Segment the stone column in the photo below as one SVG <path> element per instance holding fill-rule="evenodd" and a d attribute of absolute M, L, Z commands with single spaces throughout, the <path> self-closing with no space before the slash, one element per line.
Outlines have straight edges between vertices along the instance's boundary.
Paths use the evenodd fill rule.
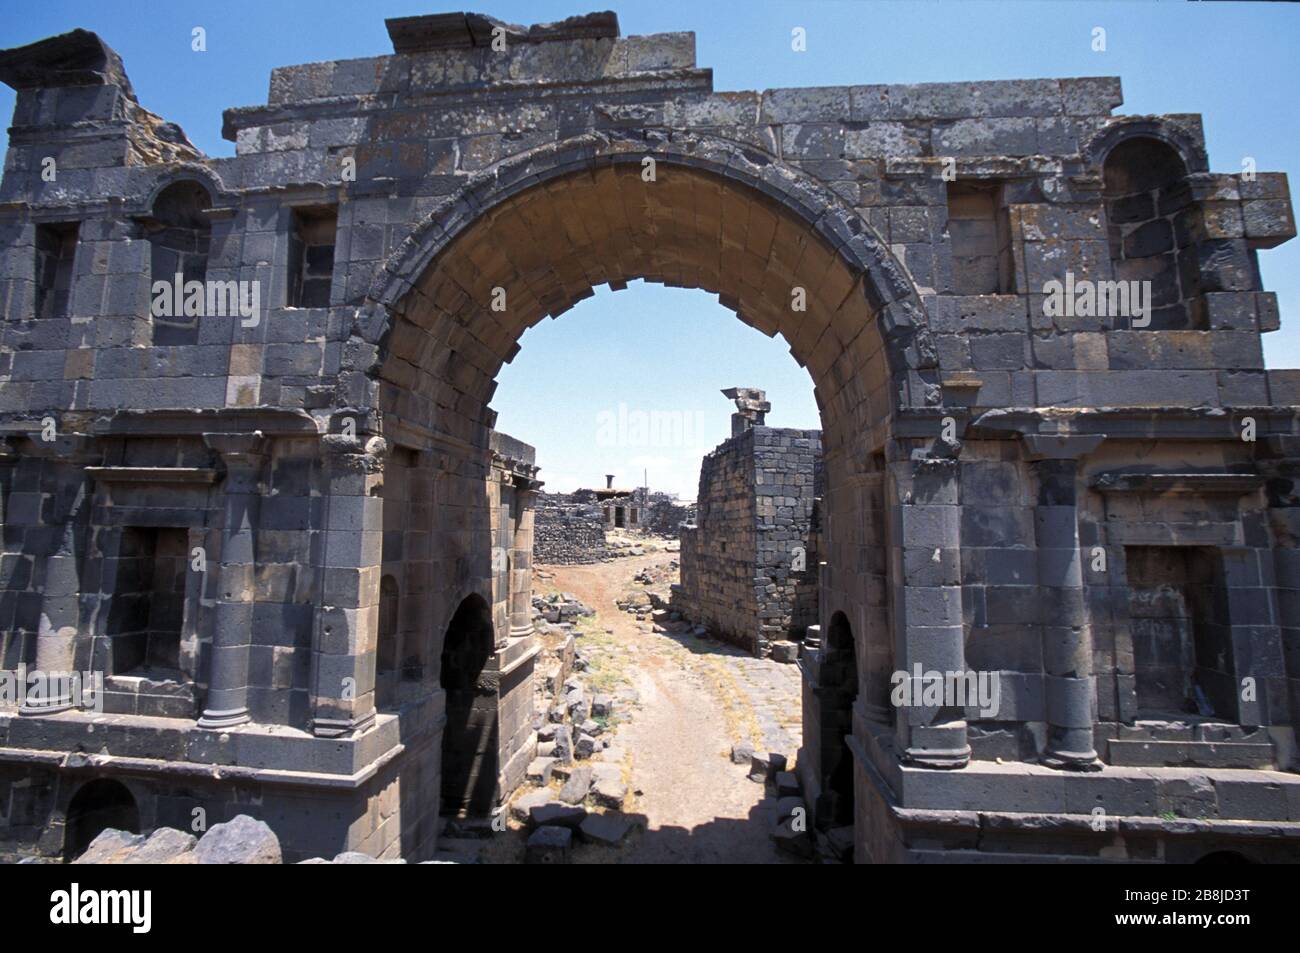
<path fill-rule="evenodd" d="M 384 440 L 377 436 L 334 434 L 323 437 L 323 467 L 327 491 L 320 594 L 316 612 L 312 661 L 313 708 L 312 733 L 319 737 L 341 737 L 366 729 L 375 719 L 375 676 L 382 547 Z"/>
<path fill-rule="evenodd" d="M 44 574 L 41 589 L 41 605 L 34 650 L 29 669 L 47 674 L 48 697 L 26 698 L 19 712 L 28 716 L 50 714 L 74 707 L 71 674 L 76 666 L 77 637 L 79 632 L 81 591 L 81 558 L 77 545 L 84 537 L 90 492 L 84 467 L 94 461 L 94 440 L 80 435 L 58 437 L 49 447 L 37 443 L 48 456 L 44 459 L 45 475 L 42 480 L 54 493 L 52 524 L 60 529 L 55 549 L 43 559 Z"/>
<path fill-rule="evenodd" d="M 207 701 L 198 725 L 204 728 L 226 728 L 249 721 L 247 703 L 250 647 L 252 634 L 256 531 L 261 495 L 261 474 L 265 458 L 265 441 L 262 432 L 244 433 L 204 433 L 205 444 L 220 455 L 225 467 L 222 542 L 209 669 Z"/>
<path fill-rule="evenodd" d="M 536 490 L 530 483 L 516 480 L 514 499 L 514 511 L 509 603 L 510 607 L 510 638 L 514 639 L 533 635 L 531 599 L 531 574 L 533 543 L 534 509 Z"/>
<path fill-rule="evenodd" d="M 931 456 L 918 448 L 918 456 L 889 463 L 891 522 L 890 570 L 895 634 L 895 666 L 911 680 L 918 665 L 922 672 L 963 672 L 965 667 L 962 589 L 960 575 L 960 469 L 957 459 Z M 896 726 L 899 746 L 910 763 L 933 768 L 962 768 L 971 758 L 965 716 L 943 706 L 928 706 L 915 698 L 899 708 Z M 923 585 L 911 582 L 906 567 L 922 554 L 925 561 L 951 567 L 947 575 L 928 577 Z"/>
<path fill-rule="evenodd" d="M 1099 770 L 1101 766 L 1094 745 L 1095 679 L 1093 669 L 1093 641 L 1085 597 L 1078 529 L 1078 499 L 1079 459 L 1096 448 L 1105 437 L 1085 435 L 1025 435 L 1026 452 L 1038 476 L 1038 496 L 1035 511 L 1035 543 L 1044 672 L 1044 695 L 1048 733 L 1043 763 L 1056 769 Z"/>

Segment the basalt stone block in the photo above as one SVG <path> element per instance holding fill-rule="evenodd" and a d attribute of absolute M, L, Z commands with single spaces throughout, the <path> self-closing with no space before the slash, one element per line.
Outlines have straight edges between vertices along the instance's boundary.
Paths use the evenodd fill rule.
<path fill-rule="evenodd" d="M 562 864 L 568 862 L 573 836 L 573 831 L 565 827 L 547 825 L 538 828 L 529 838 L 526 846 L 525 864 Z"/>
<path fill-rule="evenodd" d="M 279 841 L 275 834 L 265 822 L 243 815 L 238 815 L 230 821 L 217 824 L 210 828 L 199 841 L 195 849 L 195 861 L 200 864 L 278 864 L 282 861 Z"/>

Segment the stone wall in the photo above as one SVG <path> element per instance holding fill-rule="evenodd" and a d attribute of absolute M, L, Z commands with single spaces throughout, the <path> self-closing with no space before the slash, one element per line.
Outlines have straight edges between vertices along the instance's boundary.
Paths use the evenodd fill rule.
<path fill-rule="evenodd" d="M 537 501 L 534 558 L 538 564 L 583 564 L 599 562 L 606 557 L 605 520 L 602 506 L 593 502 L 574 502 L 568 494 L 544 494 L 540 494 Z"/>
<path fill-rule="evenodd" d="M 681 523 L 692 523 L 696 517 L 696 508 L 694 504 L 684 503 L 667 494 L 651 492 L 643 511 L 643 529 L 649 534 L 661 537 L 678 539 Z"/>
<path fill-rule="evenodd" d="M 709 626 L 722 637 L 766 656 L 773 641 L 802 640 L 803 628 L 817 621 L 817 542 L 812 527 L 820 467 L 821 432 L 755 426 L 722 444 L 702 460 L 696 524 L 681 529 L 681 582 L 674 592 L 673 607 L 689 619 Z"/>

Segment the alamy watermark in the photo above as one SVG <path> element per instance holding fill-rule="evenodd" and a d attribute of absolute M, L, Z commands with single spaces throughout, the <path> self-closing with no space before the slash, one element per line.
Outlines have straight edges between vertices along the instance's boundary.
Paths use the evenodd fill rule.
<path fill-rule="evenodd" d="M 895 671 L 891 676 L 891 703 L 896 707 L 932 707 L 977 708 L 981 717 L 989 718 L 997 714 L 1000 702 L 1000 673 L 985 671 L 943 671 L 925 670 L 921 663 L 915 663 L 911 676 L 905 671 Z"/>
<path fill-rule="evenodd" d="M 151 284 L 151 315 L 156 318 L 223 316 L 239 316 L 243 327 L 256 327 L 260 322 L 261 282 L 257 280 L 200 281 L 196 280 L 185 281 L 183 274 L 177 273 L 172 280 L 159 279 Z"/>
<path fill-rule="evenodd" d="M 0 671 L 0 708 L 42 708 L 56 703 L 67 703 L 77 708 L 103 713 L 104 672 L 93 672 L 28 670 L 26 664 L 20 664 L 16 670 Z"/>
<path fill-rule="evenodd" d="M 1143 328 L 1149 326 L 1151 319 L 1151 281 L 1095 281 L 1088 279 L 1075 279 L 1073 272 L 1067 271 L 1064 282 L 1054 278 L 1043 284 L 1043 314 L 1049 317 L 1093 317 L 1128 318 L 1132 328 Z"/>
<path fill-rule="evenodd" d="M 700 411 L 662 410 L 630 410 L 626 403 L 620 403 L 616 410 L 605 410 L 598 413 L 596 419 L 597 428 L 596 443 L 602 447 L 691 447 L 699 445 L 704 436 L 704 413 Z"/>

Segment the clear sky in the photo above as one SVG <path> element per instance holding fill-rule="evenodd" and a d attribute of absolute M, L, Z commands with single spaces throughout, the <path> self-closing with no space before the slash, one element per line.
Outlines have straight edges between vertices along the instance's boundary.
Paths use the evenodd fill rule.
<path fill-rule="evenodd" d="M 696 32 L 699 65 L 713 69 L 716 90 L 804 86 L 1101 75 L 1119 75 L 1126 91 L 1123 114 L 1201 112 L 1213 171 L 1236 173 L 1247 155 L 1264 171 L 1300 172 L 1300 4 L 1229 2 L 987 2 L 983 0 L 892 2 L 608 2 L 604 0 L 477 0 L 469 7 L 517 23 L 543 22 L 613 5 L 624 35 L 687 30 Z M 615 296 L 603 290 L 556 321 L 548 321 L 525 334 L 522 353 L 503 371 L 495 402 L 501 428 L 538 446 L 543 475 L 554 489 L 593 484 L 612 471 L 620 484 L 639 484 L 642 469 L 649 469 L 651 485 L 693 496 L 699 455 L 727 434 L 730 405 L 716 390 L 733 385 L 765 387 L 775 407 L 768 421 L 778 426 L 817 427 L 810 378 L 790 358 L 784 344 L 745 327 L 705 294 L 636 284 Z M 6 2 L 0 8 L 0 47 L 18 45 L 78 26 L 97 31 L 121 55 L 143 105 L 184 128 L 194 143 L 211 155 L 232 155 L 233 144 L 220 139 L 222 109 L 265 102 L 270 70 L 275 66 L 391 53 L 383 18 L 457 9 L 427 1 L 370 3 L 342 0 L 203 4 L 149 0 Z M 1283 327 L 1264 340 L 1270 367 L 1300 367 L 1300 245 L 1300 239 L 1259 255 L 1265 287 L 1279 294 Z M 620 404 L 630 413 L 683 414 L 694 426 L 640 435 L 633 416 L 617 426 Z M 809 51 L 795 54 L 789 43 L 793 27 L 805 28 Z M 191 29 L 207 30 L 207 53 L 191 51 Z M 13 92 L 0 86 L 0 115 L 12 115 Z M 1106 29 L 1106 52 L 1092 51 L 1092 30 Z"/>

